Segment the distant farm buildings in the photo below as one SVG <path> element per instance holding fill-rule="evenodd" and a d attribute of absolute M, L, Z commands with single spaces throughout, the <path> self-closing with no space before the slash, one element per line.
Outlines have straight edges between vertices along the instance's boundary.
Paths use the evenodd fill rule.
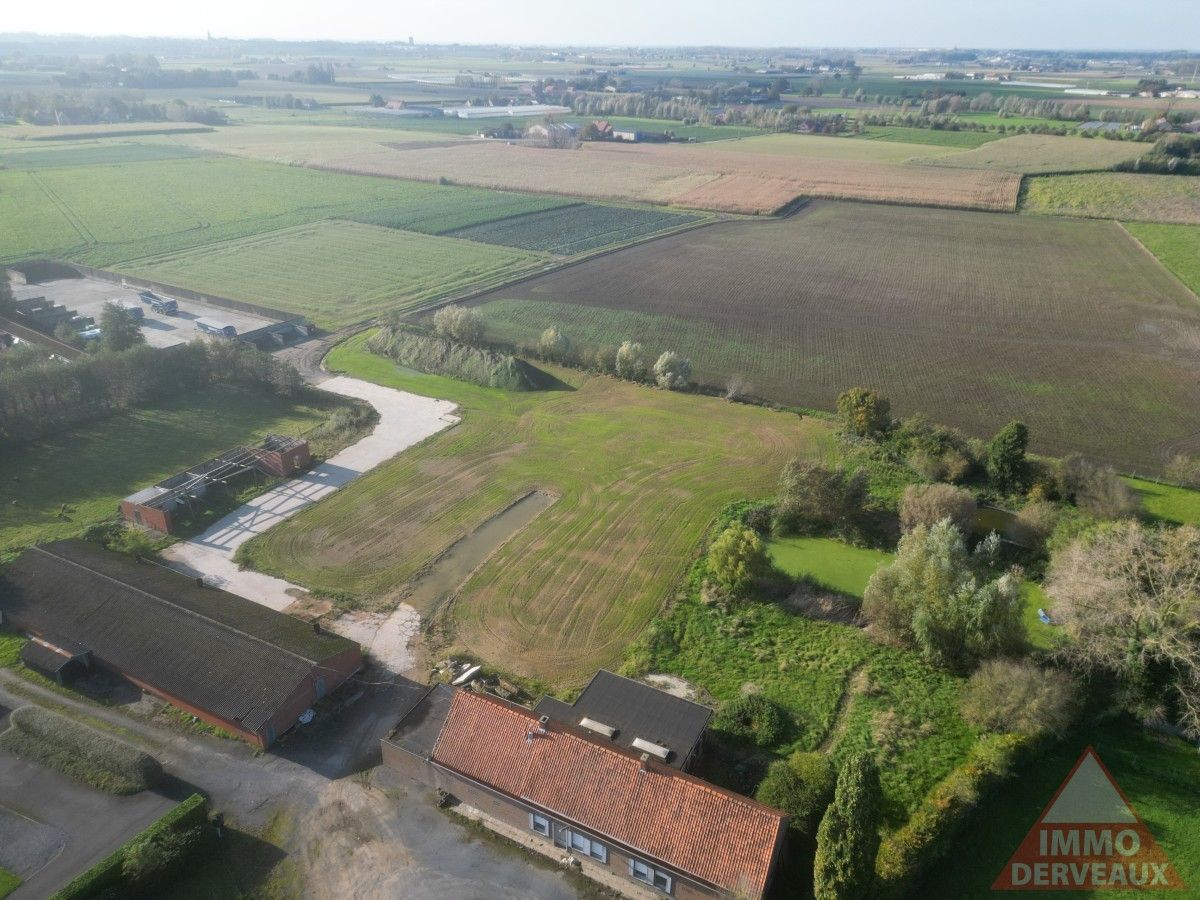
<path fill-rule="evenodd" d="M 430 690 L 381 743 L 384 764 L 453 796 L 493 829 L 574 859 L 584 872 L 629 897 L 647 897 L 648 889 L 679 898 L 737 897 L 758 900 L 767 893 L 786 839 L 786 815 L 683 772 L 700 744 L 711 710 L 642 684 L 601 671 L 574 705 L 545 699 L 533 710 L 490 695 L 440 683 Z"/>
<path fill-rule="evenodd" d="M 359 644 L 232 594 L 208 587 L 152 561 L 139 561 L 83 541 L 62 541 L 30 548 L 0 574 L 0 623 L 32 638 L 22 651 L 25 663 L 58 679 L 69 677 L 73 670 L 96 668 L 120 675 L 144 690 L 260 748 L 267 748 L 297 723 L 301 715 L 363 667 Z"/>
<path fill-rule="evenodd" d="M 154 485 L 126 497 L 120 502 L 120 511 L 123 518 L 132 523 L 169 534 L 175 526 L 178 514 L 201 500 L 214 485 L 226 484 L 252 474 L 286 477 L 307 466 L 312 461 L 308 441 L 280 435 L 270 435 L 257 447 L 237 447 L 195 465 Z"/>

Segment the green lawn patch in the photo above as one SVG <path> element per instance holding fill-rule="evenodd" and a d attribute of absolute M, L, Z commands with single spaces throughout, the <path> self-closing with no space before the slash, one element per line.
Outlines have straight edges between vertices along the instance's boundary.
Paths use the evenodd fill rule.
<path fill-rule="evenodd" d="M 1043 623 L 1038 616 L 1038 610 L 1043 609 L 1052 614 L 1051 602 L 1041 586 L 1035 582 L 1027 581 L 1022 585 L 1022 596 L 1024 603 L 1023 616 L 1029 643 L 1033 648 L 1041 650 L 1053 650 L 1065 635 L 1061 628 Z"/>
<path fill-rule="evenodd" d="M 1178 525 L 1187 524 L 1200 524 L 1200 490 L 1190 489 L 1134 477 L 1124 477 L 1125 481 L 1140 495 L 1145 512 L 1155 519 Z"/>
<path fill-rule="evenodd" d="M 361 321 L 394 309 L 403 309 L 472 289 L 496 285 L 544 264 L 544 256 L 508 248 L 344 221 L 329 221 L 262 234 L 227 243 L 158 256 L 119 266 L 121 272 L 307 315 L 323 325 L 336 326 Z"/>
<path fill-rule="evenodd" d="M 1200 832 L 1196 827 L 1196 811 L 1200 806 L 1200 758 L 1193 747 L 1179 739 L 1150 732 L 1131 719 L 1119 718 L 1081 729 L 1028 764 L 978 812 L 959 837 L 946 862 L 936 868 L 914 896 L 972 898 L 995 897 L 989 888 L 1089 743 L 1093 746 L 1129 801 L 1191 889 L 1200 883 Z M 1122 897 L 1133 893 L 1105 891 L 1069 894 L 1073 896 Z"/>
<path fill-rule="evenodd" d="M 323 422 L 344 403 L 326 393 L 313 391 L 287 401 L 268 392 L 218 385 L 168 401 L 91 423 L 26 446 L 0 453 L 0 549 L 14 551 L 30 544 L 73 536 L 87 524 L 115 517 L 120 499 L 206 458 L 236 445 L 256 442 L 269 433 L 300 435 Z"/>
<path fill-rule="evenodd" d="M 768 544 L 768 551 L 777 568 L 792 576 L 808 578 L 825 588 L 861 599 L 869 579 L 878 568 L 893 561 L 893 554 L 871 549 L 856 547 L 831 538 L 821 537 L 788 537 L 771 539 Z"/>
<path fill-rule="evenodd" d="M 1126 229 L 1187 286 L 1194 293 L 1200 295 L 1200 226 L 1160 224 L 1132 222 L 1125 225 Z"/>
<path fill-rule="evenodd" d="M 0 668 L 11 668 L 18 664 L 20 657 L 20 652 L 27 640 L 23 637 L 0 627 Z"/>
<path fill-rule="evenodd" d="M 996 133 L 969 131 L 936 130 L 924 128 L 893 126 L 867 126 L 863 133 L 853 136 L 861 139 L 957 148 L 969 150 L 1006 136 Z M 919 148 L 914 148 L 913 155 L 919 155 Z"/>
<path fill-rule="evenodd" d="M 0 868 L 0 900 L 15 891 L 23 882 L 23 880 L 8 870 Z"/>

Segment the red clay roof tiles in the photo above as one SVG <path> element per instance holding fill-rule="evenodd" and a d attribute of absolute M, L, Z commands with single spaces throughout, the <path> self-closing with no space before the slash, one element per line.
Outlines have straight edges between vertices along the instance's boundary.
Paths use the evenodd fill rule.
<path fill-rule="evenodd" d="M 466 777 L 558 815 L 601 837 L 609 838 L 670 867 L 722 889 L 760 895 L 765 889 L 786 817 L 779 812 L 652 761 L 644 765 L 638 757 L 555 723 L 540 731 L 537 717 L 525 708 L 492 697 L 459 690 L 432 753 L 433 761 Z"/>

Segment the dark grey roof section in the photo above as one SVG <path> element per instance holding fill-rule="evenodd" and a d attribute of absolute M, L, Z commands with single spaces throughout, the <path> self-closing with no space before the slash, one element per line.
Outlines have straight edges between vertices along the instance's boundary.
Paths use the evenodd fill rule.
<path fill-rule="evenodd" d="M 391 743 L 424 759 L 429 759 L 448 714 L 455 690 L 445 683 L 439 683 L 423 696 L 419 702 L 400 720 L 386 740 Z"/>
<path fill-rule="evenodd" d="M 0 610 L 26 627 L 87 646 L 97 661 L 115 668 L 141 682 L 257 734 L 317 665 L 355 647 L 354 643 L 237 596 L 210 588 L 152 562 L 139 562 L 83 541 L 63 541 L 31 548 L 0 574 Z"/>
<path fill-rule="evenodd" d="M 612 739 L 613 743 L 638 752 L 633 746 L 633 741 L 638 738 L 669 748 L 673 752 L 667 762 L 678 768 L 684 768 L 701 739 L 713 712 L 711 708 L 673 695 L 640 682 L 601 669 L 572 705 L 550 697 L 543 697 L 534 709 L 537 713 L 578 727 L 584 717 L 618 730 Z"/>
<path fill-rule="evenodd" d="M 21 659 L 27 666 L 48 674 L 57 674 L 72 662 L 75 657 L 64 655 L 34 641 L 29 641 L 22 648 L 20 654 Z"/>

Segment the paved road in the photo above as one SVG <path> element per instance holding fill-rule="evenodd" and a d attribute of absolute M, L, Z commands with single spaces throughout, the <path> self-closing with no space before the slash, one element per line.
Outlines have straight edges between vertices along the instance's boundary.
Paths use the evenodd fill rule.
<path fill-rule="evenodd" d="M 35 900 L 49 895 L 164 814 L 177 801 L 156 793 L 147 792 L 120 798 L 99 791 L 0 750 L 0 865 L 23 878 L 24 883 L 9 900 Z M 0 696 L 8 706 L 21 705 L 19 698 L 6 698 L 1 689 Z"/>
<path fill-rule="evenodd" d="M 405 680 L 390 688 L 369 688 L 362 700 L 310 740 L 287 742 L 280 751 L 256 756 L 248 745 L 197 734 L 168 732 L 118 712 L 43 690 L 0 668 L 0 705 L 15 707 L 36 700 L 67 707 L 122 727 L 162 761 L 169 774 L 209 795 L 214 811 L 223 812 L 231 825 L 254 833 L 274 824 L 306 897 L 432 900 L 480 898 L 567 900 L 577 895 L 560 873 L 531 866 L 521 857 L 471 837 L 467 831 L 436 809 L 431 791 L 381 768 L 352 776 L 365 762 L 378 762 L 377 739 L 413 704 L 423 688 Z M 91 820 L 97 831 L 103 818 Z"/>

